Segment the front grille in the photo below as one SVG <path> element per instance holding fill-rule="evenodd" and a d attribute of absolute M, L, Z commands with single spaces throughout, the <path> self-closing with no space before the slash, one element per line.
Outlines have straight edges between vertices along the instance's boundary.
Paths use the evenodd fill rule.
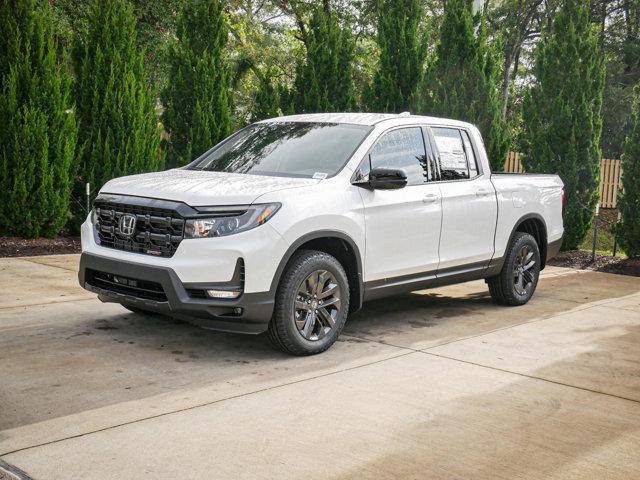
<path fill-rule="evenodd" d="M 175 252 L 183 238 L 185 220 L 176 210 L 160 206 L 140 205 L 98 199 L 94 203 L 97 223 L 96 228 L 100 245 L 109 248 L 164 257 L 171 257 Z M 134 215 L 136 220 L 133 233 L 126 235 L 120 230 L 120 219 L 127 214 Z"/>
<path fill-rule="evenodd" d="M 163 288 L 160 283 L 150 281 L 135 279 L 98 271 L 87 269 L 86 274 L 86 282 L 95 287 L 114 292 L 126 295 L 130 295 L 138 298 L 152 300 L 160 302 L 166 302 L 167 298 Z"/>

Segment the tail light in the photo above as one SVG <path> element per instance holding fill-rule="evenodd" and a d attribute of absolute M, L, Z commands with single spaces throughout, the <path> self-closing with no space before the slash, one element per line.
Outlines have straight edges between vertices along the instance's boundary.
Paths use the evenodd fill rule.
<path fill-rule="evenodd" d="M 566 196 L 564 188 L 562 188 L 562 210 L 564 213 L 565 205 Z"/>

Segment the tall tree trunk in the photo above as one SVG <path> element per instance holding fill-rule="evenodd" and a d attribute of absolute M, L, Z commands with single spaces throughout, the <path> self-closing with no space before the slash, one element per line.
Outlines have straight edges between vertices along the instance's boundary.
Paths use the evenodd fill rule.
<path fill-rule="evenodd" d="M 515 59 L 513 63 L 513 67 L 512 72 L 511 81 L 515 81 L 516 80 L 520 62 L 520 57 L 522 50 L 521 46 L 519 47 L 516 53 Z"/>
<path fill-rule="evenodd" d="M 507 109 L 509 92 L 510 80 L 510 75 L 511 65 L 513 61 L 513 49 L 511 46 L 506 52 L 503 65 L 502 82 L 500 94 L 501 108 L 501 115 L 503 119 L 507 117 Z"/>
<path fill-rule="evenodd" d="M 604 50 L 605 35 L 606 27 L 607 4 L 607 0 L 601 0 L 601 10 L 600 15 L 601 13 L 600 24 L 599 44 L 601 55 Z"/>
<path fill-rule="evenodd" d="M 625 22 L 625 40 L 627 45 L 630 46 L 636 42 L 633 21 L 631 9 L 631 0 L 624 0 L 623 7 Z M 635 65 L 634 56 L 631 52 L 634 50 L 631 48 L 627 48 L 623 57 L 623 61 L 625 65 L 624 69 L 625 73 L 631 73 Z"/>

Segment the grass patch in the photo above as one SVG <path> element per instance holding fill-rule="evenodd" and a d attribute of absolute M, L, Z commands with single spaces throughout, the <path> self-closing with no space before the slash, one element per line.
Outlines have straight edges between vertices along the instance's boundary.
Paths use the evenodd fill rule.
<path fill-rule="evenodd" d="M 596 254 L 605 255 L 611 256 L 613 254 L 614 240 L 614 235 L 609 226 L 599 225 L 596 243 Z M 578 248 L 581 250 L 591 252 L 593 247 L 594 227 L 591 226 L 585 238 Z M 624 252 L 620 249 L 620 245 L 618 245 L 616 255 L 618 257 L 624 257 Z"/>

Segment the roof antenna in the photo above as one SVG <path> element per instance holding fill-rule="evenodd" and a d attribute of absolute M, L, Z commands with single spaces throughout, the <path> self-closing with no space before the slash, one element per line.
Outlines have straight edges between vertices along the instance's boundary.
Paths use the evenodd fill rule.
<path fill-rule="evenodd" d="M 412 113 L 408 111 L 404 111 L 399 114 L 399 116 L 410 116 L 411 114 Z"/>

